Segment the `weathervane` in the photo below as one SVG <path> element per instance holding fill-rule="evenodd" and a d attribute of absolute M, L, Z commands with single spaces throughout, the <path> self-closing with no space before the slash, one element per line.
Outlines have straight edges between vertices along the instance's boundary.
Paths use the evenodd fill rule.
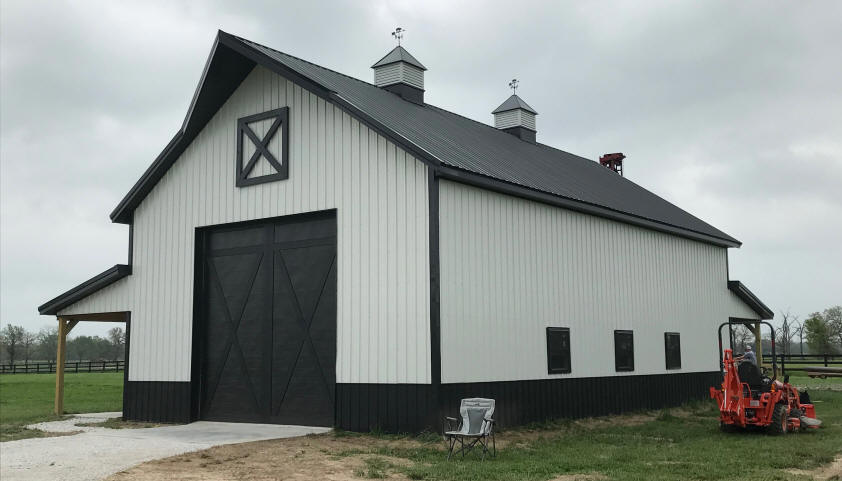
<path fill-rule="evenodd" d="M 508 85 L 513 91 L 513 95 L 516 95 L 516 89 L 517 89 L 519 85 L 519 81 L 516 79 L 512 79 L 511 82 L 510 81 Z"/>
<path fill-rule="evenodd" d="M 398 46 L 400 46 L 401 40 L 406 30 L 401 28 L 402 27 L 396 27 L 396 28 L 391 34 L 397 41 Z"/>

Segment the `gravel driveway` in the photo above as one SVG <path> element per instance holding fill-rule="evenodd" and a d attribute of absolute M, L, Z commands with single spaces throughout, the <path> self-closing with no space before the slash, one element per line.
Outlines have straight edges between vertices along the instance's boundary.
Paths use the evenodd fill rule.
<path fill-rule="evenodd" d="M 86 481 L 99 479 L 146 461 L 204 449 L 220 445 L 278 438 L 285 438 L 329 431 L 329 428 L 259 424 L 227 423 L 201 421 L 190 424 L 138 429 L 114 429 L 98 427 L 78 427 L 77 423 L 97 422 L 120 416 L 120 412 L 77 415 L 67 420 L 36 424 L 29 427 L 50 432 L 64 432 L 83 431 L 79 434 L 64 436 L 26 439 L 0 443 L 0 477 L 3 481 L 26 480 Z"/>

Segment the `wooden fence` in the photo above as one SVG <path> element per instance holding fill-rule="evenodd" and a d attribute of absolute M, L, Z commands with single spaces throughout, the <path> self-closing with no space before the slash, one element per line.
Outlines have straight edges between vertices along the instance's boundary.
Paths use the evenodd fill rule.
<path fill-rule="evenodd" d="M 777 359 L 782 374 L 788 371 L 808 371 L 810 367 L 816 366 L 825 367 L 838 367 L 842 368 L 842 355 L 838 354 L 778 354 Z"/>
<path fill-rule="evenodd" d="M 125 361 L 121 360 L 107 360 L 103 361 L 66 361 L 64 373 L 95 372 L 122 372 L 125 368 Z M 27 362 L 10 364 L 8 363 L 0 363 L 0 374 L 47 374 L 56 372 L 56 361 L 38 361 L 36 362 Z"/>

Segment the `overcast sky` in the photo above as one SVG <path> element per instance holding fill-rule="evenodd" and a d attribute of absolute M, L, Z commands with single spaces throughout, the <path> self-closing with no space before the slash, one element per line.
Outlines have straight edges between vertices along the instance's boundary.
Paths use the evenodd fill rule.
<path fill-rule="evenodd" d="M 390 33 L 398 25 L 408 30 L 403 45 L 426 66 L 426 101 L 489 124 L 492 110 L 508 96 L 507 82 L 515 76 L 521 81 L 518 93 L 538 112 L 538 141 L 590 158 L 618 150 L 626 154 L 626 176 L 744 242 L 742 248 L 730 250 L 730 277 L 744 281 L 771 309 L 802 315 L 842 302 L 842 2 L 552 2 L 384 1 L 329 3 L 313 2 L 76 2 L 2 1 L 0 13 L 0 321 L 38 329 L 56 321 L 37 314 L 36 306 L 115 264 L 127 262 L 127 226 L 111 223 L 108 215 L 180 126 L 218 28 L 371 82 L 370 66 L 394 46 Z M 109 326 L 82 322 L 73 334 L 103 334 Z"/>

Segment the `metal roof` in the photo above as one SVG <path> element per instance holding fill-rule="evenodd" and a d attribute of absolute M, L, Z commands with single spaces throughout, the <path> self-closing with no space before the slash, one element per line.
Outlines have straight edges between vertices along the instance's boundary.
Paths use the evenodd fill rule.
<path fill-rule="evenodd" d="M 236 58 L 247 58 L 287 77 L 359 117 L 422 160 L 441 170 L 446 169 L 460 176 L 481 182 L 492 181 L 548 200 L 552 203 L 724 246 L 740 246 L 738 240 L 623 177 L 591 160 L 545 145 L 526 142 L 493 127 L 428 104 L 416 104 L 384 89 L 256 43 L 220 31 L 188 114 L 180 131 L 111 214 L 112 221 L 130 223 L 133 211 L 242 79 L 230 72 L 246 71 Z M 237 69 L 224 66 L 217 58 L 227 58 Z"/>
<path fill-rule="evenodd" d="M 511 96 L 492 112 L 492 114 L 518 109 L 522 109 L 534 114 L 537 115 L 537 112 L 524 102 L 520 97 L 515 94 L 511 95 Z"/>
<path fill-rule="evenodd" d="M 773 311 L 768 307 L 739 280 L 728 281 L 728 289 L 732 291 L 736 296 L 744 302 L 759 315 L 760 319 L 769 320 L 774 317 Z"/>
<path fill-rule="evenodd" d="M 131 274 L 132 268 L 128 265 L 118 264 L 49 301 L 38 307 L 39 314 L 44 315 L 56 315 L 61 310 L 115 282 Z"/>
<path fill-rule="evenodd" d="M 404 62 L 412 65 L 422 70 L 427 70 L 417 59 L 401 46 L 397 46 L 385 56 L 373 65 L 372 68 L 383 66 L 398 62 Z"/>

